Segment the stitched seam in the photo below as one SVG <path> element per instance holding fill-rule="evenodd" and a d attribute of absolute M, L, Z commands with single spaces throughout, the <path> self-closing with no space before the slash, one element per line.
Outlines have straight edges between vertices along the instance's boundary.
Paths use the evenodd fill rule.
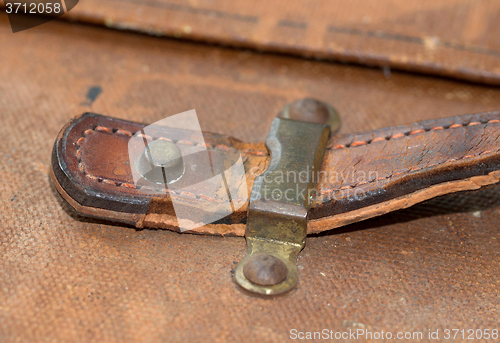
<path fill-rule="evenodd" d="M 154 190 L 154 188 L 146 186 L 137 187 L 129 183 L 122 183 L 104 178 L 100 178 L 86 173 L 81 158 L 81 143 L 88 134 L 97 130 L 102 132 L 123 134 L 132 137 L 132 132 L 120 129 L 113 129 L 101 126 L 98 126 L 93 129 L 86 130 L 80 138 L 76 141 L 77 147 L 76 156 L 79 162 L 78 167 L 82 174 L 96 181 L 114 185 L 118 187 L 123 186 L 123 187 Z M 479 122 L 471 122 L 464 124 L 453 124 L 448 127 L 438 126 L 426 130 L 422 129 L 409 132 L 396 134 L 389 137 L 380 137 L 367 141 L 358 141 L 345 145 L 337 145 L 326 150 L 335 150 L 366 145 L 380 141 L 389 141 L 407 136 L 419 134 L 434 130 L 445 130 L 463 127 L 479 125 L 483 124 L 500 123 L 500 120 L 493 119 L 483 123 Z M 328 190 L 320 191 L 321 195 L 314 198 L 315 201 L 328 194 L 347 189 L 354 189 L 360 186 L 378 181 L 386 180 L 404 173 L 398 172 L 385 177 L 381 177 L 368 181 L 362 181 L 353 185 L 348 185 Z M 500 149 L 493 151 L 488 150 L 476 154 L 464 156 L 458 159 L 453 158 L 439 163 L 435 163 L 420 167 L 414 167 L 407 171 L 407 176 L 411 172 L 419 171 L 423 169 L 440 165 L 450 162 L 457 161 L 499 151 Z M 203 195 L 197 195 L 187 192 L 180 192 L 180 194 L 195 198 L 203 198 L 210 201 L 217 201 L 214 198 Z M 268 156 L 267 153 L 245 149 L 243 154 L 262 156 Z M 219 145 L 213 146 L 206 144 L 198 144 L 210 148 L 215 149 L 217 148 L 226 151 L 232 147 L 225 145 Z M 181 140 L 176 143 L 193 145 L 193 142 Z M 178 194 L 174 191 L 166 189 L 166 193 Z M 141 136 L 152 139 L 150 136 L 141 134 Z M 244 201 L 241 199 L 232 199 L 236 201 Z M 171 140 L 166 138 L 160 137 L 159 139 Z"/>
<path fill-rule="evenodd" d="M 346 144 L 339 144 L 332 147 L 327 148 L 327 150 L 336 150 L 355 147 L 360 146 L 365 146 L 373 143 L 398 139 L 406 136 L 410 136 L 419 134 L 423 134 L 430 131 L 455 129 L 455 128 L 472 126 L 484 124 L 484 125 L 492 123 L 500 123 L 500 120 L 495 119 L 484 122 L 472 122 L 461 124 L 453 124 L 449 126 L 439 126 L 433 127 L 429 129 L 421 129 L 404 133 L 395 134 L 391 136 L 379 137 L 372 139 L 364 141 L 356 141 Z"/>
<path fill-rule="evenodd" d="M 479 122 L 471 122 L 464 124 L 454 124 L 447 127 L 434 127 L 427 130 L 419 130 L 413 131 L 407 134 L 397 134 L 387 138 L 381 137 L 366 142 L 360 141 L 351 143 L 350 146 L 339 145 L 334 147 L 329 148 L 329 150 L 343 149 L 358 146 L 367 145 L 379 141 L 386 141 L 403 137 L 405 136 L 423 133 L 433 130 L 444 130 L 483 124 L 485 125 L 495 123 L 500 123 L 500 120 L 493 119 L 483 123 Z M 385 177 L 381 177 L 368 181 L 362 181 L 351 185 L 347 185 L 333 189 L 324 190 L 320 191 L 320 195 L 314 197 L 314 200 L 317 200 L 335 192 L 350 189 L 354 189 L 360 186 L 378 181 L 387 180 L 395 176 L 403 175 L 402 171 Z M 413 167 L 406 172 L 407 175 L 412 175 L 409 173 L 436 166 L 450 162 L 457 161 L 468 158 L 479 156 L 484 154 L 498 152 L 500 149 L 493 151 L 489 150 L 478 153 L 474 155 L 466 155 L 459 159 L 453 158 L 447 160 L 439 163 L 430 164 L 420 167 Z"/>
<path fill-rule="evenodd" d="M 343 186 L 335 189 L 320 191 L 321 195 L 315 197 L 314 200 L 317 200 L 325 196 L 325 195 L 340 191 L 350 189 L 354 189 L 360 186 L 372 183 L 377 181 L 381 181 L 389 179 L 395 176 L 404 175 L 402 174 L 411 175 L 410 172 L 415 172 L 427 168 L 438 166 L 446 163 L 458 161 L 469 158 L 471 158 L 486 154 L 491 154 L 500 151 L 499 149 L 493 151 L 489 150 L 484 151 L 476 154 L 467 155 L 460 158 L 452 158 L 442 162 L 438 163 L 429 164 L 425 166 L 419 167 L 414 167 L 408 170 L 406 173 L 400 172 L 389 175 L 390 176 L 381 177 L 368 181 L 362 181 L 356 184 Z"/>
<path fill-rule="evenodd" d="M 121 182 L 95 176 L 87 173 L 81 158 L 81 145 L 87 135 L 93 132 L 97 131 L 115 134 L 122 134 L 131 137 L 135 134 L 129 131 L 120 129 L 114 129 L 102 126 L 97 126 L 94 128 L 85 130 L 80 138 L 76 142 L 77 149 L 75 154 L 77 158 L 79 171 L 86 177 L 98 182 L 113 185 L 117 187 L 124 187 L 136 189 L 142 189 L 155 191 L 155 188 L 147 186 L 137 186 L 133 184 Z M 209 201 L 214 202 L 222 203 L 223 201 L 201 194 L 197 195 L 189 192 L 184 191 L 176 192 L 169 189 L 165 189 L 165 192 L 171 194 L 181 194 L 195 199 L 202 198 Z M 232 148 L 226 145 L 211 145 L 204 143 L 200 143 L 197 145 L 206 147 L 210 149 L 219 149 L 225 151 L 227 151 Z M 264 152 L 247 149 L 244 149 L 244 154 L 262 156 L 267 156 L 268 154 Z M 191 145 L 193 145 L 193 142 L 182 140 L 175 142 L 177 143 Z M 139 135 L 148 139 L 153 140 L 150 136 L 143 134 L 139 134 Z M 163 137 L 158 138 L 158 139 L 170 141 L 175 143 L 174 141 Z M 239 199 L 232 199 L 232 201 L 241 202 L 247 200 Z"/>
<path fill-rule="evenodd" d="M 79 144 L 84 140 L 82 139 L 92 132 L 97 131 L 109 133 L 114 134 L 120 134 L 125 135 L 131 137 L 135 134 L 129 131 L 121 129 L 114 129 L 107 127 L 101 126 L 97 126 L 92 129 L 88 129 L 84 131 L 82 137 L 79 138 L 76 143 Z M 235 148 L 225 145 L 221 144 L 215 145 L 211 145 L 204 143 L 198 143 L 197 146 L 203 146 L 210 149 L 217 149 L 227 151 Z M 269 156 L 268 152 L 257 151 L 250 149 L 243 149 L 243 153 L 247 155 L 264 156 Z M 194 143 L 186 140 L 181 140 L 175 141 L 164 137 L 160 137 L 156 139 L 170 141 L 176 143 L 188 145 L 194 145 Z M 151 136 L 143 134 L 139 134 L 139 136 L 152 140 L 154 139 Z"/>

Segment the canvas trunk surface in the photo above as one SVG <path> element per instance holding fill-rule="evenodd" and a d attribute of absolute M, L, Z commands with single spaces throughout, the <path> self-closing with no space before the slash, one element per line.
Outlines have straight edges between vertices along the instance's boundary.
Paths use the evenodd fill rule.
<path fill-rule="evenodd" d="M 307 245 L 298 258 L 299 284 L 291 293 L 266 300 L 241 291 L 233 281 L 233 272 L 247 250 L 243 237 L 204 236 L 130 227 L 79 217 L 59 195 L 49 177 L 51 150 L 59 130 L 73 117 L 87 111 L 147 123 L 194 108 L 203 130 L 232 136 L 247 142 L 264 142 L 273 117 L 287 103 L 307 96 L 330 102 L 341 114 L 343 134 L 462 114 L 500 110 L 498 55 L 498 22 L 473 18 L 498 14 L 498 5 L 486 1 L 464 16 L 472 28 L 447 39 L 457 46 L 478 46 L 489 51 L 479 57 L 463 48 L 456 59 L 445 45 L 436 45 L 441 54 L 424 56 L 404 45 L 395 45 L 398 56 L 414 56 L 406 59 L 374 58 L 370 68 L 359 53 L 343 60 L 357 64 L 340 63 L 344 48 L 329 54 L 326 41 L 302 40 L 304 46 L 297 45 L 298 35 L 280 36 L 264 29 L 249 32 L 248 42 L 235 32 L 225 35 L 222 28 L 203 29 L 208 23 L 192 17 L 203 10 L 184 11 L 183 23 L 202 36 L 174 38 L 176 31 L 162 23 L 160 14 L 145 21 L 126 11 L 130 8 L 108 9 L 110 2 L 87 1 L 80 4 L 66 16 L 78 23 L 60 19 L 13 35 L 6 15 L 0 14 L 0 174 L 0 342 L 163 342 L 280 342 L 289 340 L 294 329 L 298 332 L 366 330 L 373 332 L 422 332 L 422 341 L 428 341 L 428 331 L 451 329 L 499 329 L 500 285 L 500 186 L 472 193 L 454 194 L 387 215 L 308 237 Z M 418 7 L 392 12 L 392 27 L 415 37 L 426 30 L 429 37 L 447 31 L 428 22 L 409 31 L 405 19 L 420 13 Z M 375 57 L 388 49 L 369 40 L 366 50 L 360 40 L 357 48 Z M 448 10 L 440 9 L 445 21 L 471 5 L 457 1 Z M 121 20 L 136 24 L 124 31 L 103 27 Z M 304 59 L 309 50 L 328 60 Z M 152 26 L 161 37 L 145 35 Z M 354 42 L 340 40 L 337 47 Z M 357 12 L 371 10 L 360 5 Z M 104 12 L 114 19 L 106 22 Z"/>

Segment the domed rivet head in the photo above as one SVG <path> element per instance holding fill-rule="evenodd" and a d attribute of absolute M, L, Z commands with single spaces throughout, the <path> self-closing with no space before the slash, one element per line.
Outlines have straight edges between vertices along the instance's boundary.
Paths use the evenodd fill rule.
<path fill-rule="evenodd" d="M 178 146 L 172 142 L 167 140 L 159 139 L 148 144 L 137 161 L 137 168 L 141 175 L 148 181 L 160 184 L 168 184 L 176 181 L 184 174 L 184 165 L 182 153 Z"/>
<path fill-rule="evenodd" d="M 278 258 L 269 254 L 258 254 L 251 257 L 245 264 L 243 268 L 243 272 L 246 278 L 253 283 L 262 286 L 270 286 L 275 285 L 285 280 L 288 274 L 288 270 L 286 264 Z"/>

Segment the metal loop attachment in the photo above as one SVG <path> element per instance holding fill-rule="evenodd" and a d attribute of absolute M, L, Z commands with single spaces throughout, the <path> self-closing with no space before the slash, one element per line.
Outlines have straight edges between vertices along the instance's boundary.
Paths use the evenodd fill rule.
<path fill-rule="evenodd" d="M 252 190 L 247 219 L 247 225 L 245 235 L 247 243 L 247 253 L 235 271 L 235 280 L 244 289 L 258 294 L 269 295 L 284 293 L 294 288 L 298 281 L 296 262 L 298 255 L 305 245 L 307 232 L 307 216 L 310 205 L 310 200 L 318 177 L 314 175 L 319 172 L 330 130 L 325 121 L 339 127 L 338 115 L 330 116 L 331 110 L 329 106 L 312 99 L 305 99 L 288 105 L 272 123 L 266 144 L 271 153 L 271 160 L 265 172 L 256 178 Z M 302 174 L 302 178 L 296 177 Z M 304 181 L 303 175 L 307 175 Z"/>

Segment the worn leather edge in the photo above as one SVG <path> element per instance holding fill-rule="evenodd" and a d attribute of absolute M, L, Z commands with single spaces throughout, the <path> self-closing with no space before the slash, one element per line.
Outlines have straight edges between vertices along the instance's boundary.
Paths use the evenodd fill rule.
<path fill-rule="evenodd" d="M 346 225 L 362 221 L 394 211 L 410 207 L 421 202 L 443 195 L 458 192 L 476 190 L 500 182 L 500 171 L 496 171 L 483 176 L 478 176 L 463 180 L 441 183 L 426 189 L 393 199 L 382 204 L 377 204 L 361 209 L 319 219 L 308 221 L 307 234 L 313 234 L 335 229 Z M 52 170 L 51 178 L 57 190 L 65 201 L 77 212 L 86 216 L 103 219 L 112 220 L 127 224 L 134 225 L 138 228 L 142 228 L 147 214 L 131 214 L 90 207 L 81 205 L 68 195 L 59 183 Z M 188 231 L 185 233 L 231 236 L 244 236 L 246 224 L 209 224 Z M 156 223 L 155 228 L 167 229 L 173 231 L 180 232 L 177 226 L 175 217 L 165 214 L 152 214 L 148 220 L 152 223 Z"/>
<path fill-rule="evenodd" d="M 98 219 L 110 220 L 134 226 L 140 229 L 144 228 L 144 222 L 147 216 L 149 217 L 148 221 L 152 223 L 157 223 L 154 228 L 166 229 L 177 232 L 181 232 L 176 225 L 177 221 L 175 217 L 167 214 L 137 214 L 127 213 L 86 206 L 81 205 L 70 196 L 64 189 L 58 181 L 52 169 L 50 170 L 50 177 L 56 189 L 64 200 L 78 213 L 82 215 Z M 208 224 L 185 232 L 187 233 L 198 234 L 203 234 L 229 236 L 244 236 L 246 224 Z"/>
<path fill-rule="evenodd" d="M 143 221 L 145 214 L 138 214 L 114 211 L 105 209 L 86 206 L 80 204 L 68 194 L 65 190 L 61 185 L 56 177 L 53 168 L 50 171 L 50 177 L 56 189 L 64 200 L 77 212 L 86 216 L 103 219 L 111 220 L 120 222 L 126 224 L 137 226 L 137 224 Z"/>
<path fill-rule="evenodd" d="M 498 183 L 500 180 L 500 170 L 491 172 L 487 175 L 482 175 L 469 178 L 462 180 L 440 183 L 424 189 L 416 191 L 410 194 L 401 196 L 380 204 L 376 204 L 352 211 L 309 221 L 308 226 L 308 234 L 312 234 L 341 227 L 350 224 L 358 222 L 388 213 L 397 210 L 404 209 L 433 198 L 444 195 L 464 191 L 480 190 L 480 188 Z"/>
<path fill-rule="evenodd" d="M 465 173 L 476 175 L 458 180 L 447 180 L 447 182 L 439 182 L 439 178 L 434 179 L 434 184 L 428 184 L 426 188 L 411 191 L 411 187 L 405 190 L 410 194 L 405 194 L 373 204 L 368 203 L 357 209 L 349 210 L 333 215 L 327 215 L 320 219 L 311 218 L 308 229 L 308 233 L 315 233 L 331 229 L 376 216 L 398 209 L 405 208 L 434 197 L 459 191 L 479 189 L 478 185 L 490 185 L 498 182 L 496 170 L 490 170 L 499 166 L 495 161 L 482 169 L 478 165 L 487 165 L 488 157 L 472 162 L 461 163 L 460 167 L 465 169 Z M 146 205 L 146 209 L 142 212 L 128 212 L 123 207 L 118 211 L 90 206 L 78 198 L 93 197 L 89 189 L 79 185 L 69 171 L 65 171 L 64 160 L 58 153 L 60 147 L 73 124 L 83 117 L 77 117 L 63 127 L 54 146 L 52 164 L 54 181 L 58 190 L 66 201 L 79 212 L 85 215 L 118 221 L 135 225 L 139 228 L 144 227 L 162 228 L 177 231 L 176 219 L 166 211 L 152 210 L 153 207 L 164 207 L 166 199 L 149 198 L 150 203 Z M 189 232 L 204 234 L 243 235 L 245 226 L 244 213 L 239 213 L 233 218 L 226 218 L 213 224 L 203 226 Z M 352 139 L 368 135 L 370 133 L 359 133 L 361 134 L 345 135 L 339 139 Z M 443 170 L 456 167 L 451 163 L 450 166 L 443 166 L 434 172 L 443 174 Z M 398 128 L 401 132 L 411 126 Z M 471 119 L 472 115 L 457 118 Z M 480 174 L 484 172 L 488 173 L 489 177 Z M 387 129 L 373 131 L 379 133 Z M 461 174 L 455 178 L 462 178 Z M 397 132 L 396 128 L 390 128 Z"/>
<path fill-rule="evenodd" d="M 88 206 L 87 199 L 94 199 L 106 201 L 108 207 L 110 202 L 117 204 L 112 208 L 120 208 L 120 212 L 135 213 L 145 213 L 149 205 L 149 199 L 145 197 L 141 197 L 132 198 L 128 197 L 124 200 L 122 196 L 108 196 L 104 197 L 103 194 L 88 187 L 83 187 L 82 185 L 68 169 L 63 154 L 67 141 L 67 137 L 73 127 L 87 116 L 100 117 L 105 118 L 107 117 L 92 113 L 86 113 L 75 117 L 64 126 L 59 133 L 54 144 L 51 162 L 53 173 L 65 191 L 80 204 L 84 206 Z M 125 122 L 117 118 L 113 118 L 118 122 Z M 126 122 L 129 123 L 136 124 L 132 122 Z"/>

